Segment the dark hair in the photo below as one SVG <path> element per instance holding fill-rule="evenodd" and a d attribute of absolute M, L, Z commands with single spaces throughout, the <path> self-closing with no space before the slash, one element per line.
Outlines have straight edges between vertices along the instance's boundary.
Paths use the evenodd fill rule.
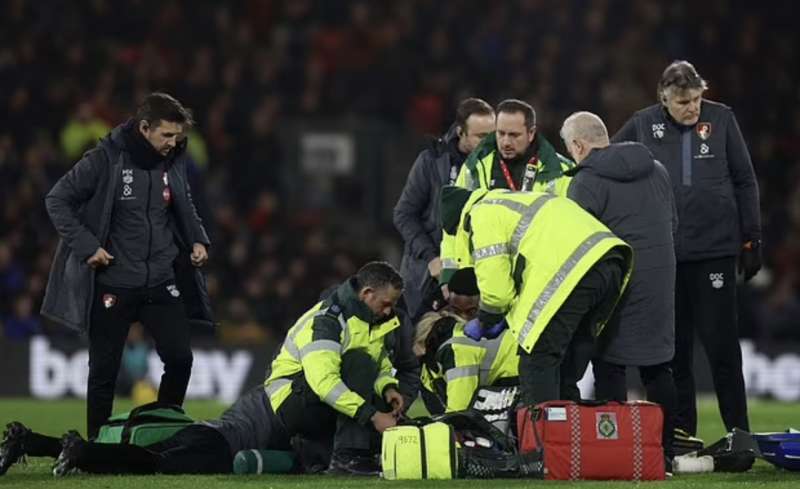
<path fill-rule="evenodd" d="M 460 102 L 457 108 L 455 122 L 456 126 L 460 128 L 462 132 L 466 132 L 467 119 L 473 114 L 482 115 L 494 115 L 494 109 L 483 99 L 471 97 Z"/>
<path fill-rule="evenodd" d="M 536 115 L 535 111 L 531 105 L 519 99 L 505 99 L 497 107 L 497 113 L 507 113 L 511 114 L 516 113 L 523 113 L 525 120 L 525 126 L 529 130 L 536 126 Z"/>
<path fill-rule="evenodd" d="M 146 96 L 137 108 L 136 115 L 137 122 L 144 120 L 152 125 L 162 120 L 172 122 L 188 125 L 193 125 L 194 122 L 191 110 L 185 107 L 176 99 L 170 95 L 162 92 L 155 92 Z"/>
<path fill-rule="evenodd" d="M 423 357 L 423 361 L 428 367 L 432 371 L 438 372 L 439 368 L 436 360 L 436 354 L 443 343 L 453 337 L 454 328 L 458 321 L 453 316 L 446 316 L 437 320 L 432 327 L 425 341 L 425 354 Z"/>
<path fill-rule="evenodd" d="M 679 90 L 696 89 L 708 89 L 708 83 L 698 73 L 694 66 L 686 60 L 676 60 L 665 69 L 657 86 L 657 97 L 659 101 L 663 101 L 666 89 L 673 87 Z"/>
<path fill-rule="evenodd" d="M 379 289 L 391 285 L 395 290 L 403 290 L 403 279 L 394 267 L 390 264 L 386 262 L 380 262 L 374 261 L 366 264 L 356 273 L 356 278 L 358 289 L 369 287 L 373 289 Z"/>

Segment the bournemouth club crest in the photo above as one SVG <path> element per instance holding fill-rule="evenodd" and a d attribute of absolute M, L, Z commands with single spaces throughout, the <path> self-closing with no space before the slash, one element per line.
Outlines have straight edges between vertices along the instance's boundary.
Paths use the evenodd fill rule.
<path fill-rule="evenodd" d="M 117 303 L 117 299 L 115 295 L 111 294 L 104 294 L 102 298 L 103 302 L 105 308 L 108 309 L 112 307 Z"/>
<path fill-rule="evenodd" d="M 710 123 L 705 122 L 697 123 L 696 129 L 698 136 L 704 141 L 710 139 L 712 127 Z"/>

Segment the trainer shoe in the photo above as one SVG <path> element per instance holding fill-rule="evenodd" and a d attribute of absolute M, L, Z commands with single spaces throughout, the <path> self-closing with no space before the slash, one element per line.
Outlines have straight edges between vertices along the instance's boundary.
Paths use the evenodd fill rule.
<path fill-rule="evenodd" d="M 674 428 L 673 445 L 674 455 L 678 456 L 687 454 L 688 453 L 701 450 L 704 448 L 704 441 L 701 439 L 691 435 L 686 431 L 679 428 Z"/>
<path fill-rule="evenodd" d="M 357 452 L 343 451 L 333 454 L 329 467 L 325 474 L 338 475 L 361 476 L 379 476 L 381 471 L 380 465 L 375 455 Z"/>
<path fill-rule="evenodd" d="M 62 477 L 77 472 L 78 455 L 83 446 L 86 442 L 77 431 L 71 430 L 62 437 L 62 450 L 53 466 L 53 475 L 57 477 Z"/>
<path fill-rule="evenodd" d="M 3 434 L 3 439 L 0 443 L 0 475 L 4 475 L 11 466 L 21 459 L 24 460 L 25 452 L 24 443 L 26 436 L 32 431 L 21 423 L 15 421 L 6 425 L 6 428 Z"/>

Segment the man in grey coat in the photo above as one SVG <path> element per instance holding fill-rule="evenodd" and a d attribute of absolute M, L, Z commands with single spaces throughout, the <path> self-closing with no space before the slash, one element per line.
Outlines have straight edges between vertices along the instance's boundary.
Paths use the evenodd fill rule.
<path fill-rule="evenodd" d="M 676 392 L 670 364 L 674 354 L 674 305 L 675 259 L 672 237 L 677 225 L 674 200 L 667 171 L 643 144 L 635 143 L 610 144 L 607 129 L 598 115 L 587 112 L 576 112 L 564 121 L 561 135 L 569 152 L 579 165 L 567 172 L 573 176 L 567 195 L 606 225 L 615 234 L 634 248 L 634 269 L 629 287 L 618 306 L 597 356 L 593 361 L 596 380 L 596 399 L 626 400 L 625 366 L 637 366 L 649 400 L 661 404 L 664 410 L 664 446 L 666 457 L 672 458 L 673 417 L 676 401 Z"/>
<path fill-rule="evenodd" d="M 441 240 L 441 226 L 439 222 L 439 192 L 443 186 L 454 184 L 465 159 L 485 136 L 493 132 L 495 127 L 495 112 L 487 102 L 478 98 L 469 98 L 462 101 L 457 108 L 455 123 L 445 135 L 435 141 L 432 146 L 420 152 L 410 172 L 404 189 L 394 209 L 394 224 L 403 237 L 405 243 L 400 272 L 406 285 L 404 292 L 404 302 L 411 319 L 420 318 L 423 299 L 422 287 L 428 277 L 438 278 L 442 268 L 439 252 Z"/>
<path fill-rule="evenodd" d="M 182 130 L 192 122 L 191 113 L 172 97 L 162 93 L 154 93 L 147 96 L 132 119 L 117 127 L 58 181 L 44 199 L 48 213 L 61 238 L 54 257 L 41 313 L 47 318 L 89 335 L 89 375 L 87 391 L 87 423 L 89 436 L 93 438 L 111 413 L 116 378 L 130 323 L 141 321 L 154 338 L 157 351 L 165 365 L 159 392 L 159 402 L 182 405 L 191 372 L 192 356 L 190 345 L 189 320 L 212 322 L 205 280 L 199 269 L 207 261 L 208 236 L 196 212 L 187 181 L 186 142 Z"/>

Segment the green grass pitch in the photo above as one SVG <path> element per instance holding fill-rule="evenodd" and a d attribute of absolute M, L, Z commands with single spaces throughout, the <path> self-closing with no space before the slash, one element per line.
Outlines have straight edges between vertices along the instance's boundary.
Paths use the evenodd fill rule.
<path fill-rule="evenodd" d="M 0 479 L 0 488 L 71 488 L 94 489 L 118 488 L 143 489 L 153 487 L 200 489 L 212 488 L 305 489 L 371 488 L 394 489 L 441 487 L 454 488 L 469 488 L 479 484 L 482 489 L 503 489 L 545 484 L 561 487 L 575 486 L 584 488 L 629 487 L 631 482 L 549 482 L 521 480 L 473 481 L 468 480 L 446 481 L 404 481 L 392 482 L 375 479 L 311 476 L 113 476 L 82 475 L 53 480 L 50 470 L 52 459 L 28 459 L 27 465 L 18 464 Z M 84 428 L 84 402 L 79 400 L 50 401 L 22 399 L 0 399 L 0 421 L 3 425 L 12 420 L 20 420 L 33 429 L 46 434 L 59 435 L 69 429 Z M 800 489 L 800 474 L 777 470 L 766 462 L 759 461 L 750 472 L 742 474 L 713 474 L 679 475 L 666 482 L 646 483 L 647 487 L 714 489 L 722 488 L 743 489 L 754 487 Z M 779 431 L 791 426 L 800 428 L 800 404 L 759 401 L 750 401 L 750 418 L 754 431 Z M 714 400 L 703 400 L 700 405 L 700 436 L 708 443 L 715 441 L 725 434 Z M 187 401 L 186 406 L 187 412 L 197 419 L 213 418 L 226 407 L 214 402 Z M 115 406 L 115 413 L 130 409 L 130 403 L 122 401 Z"/>

